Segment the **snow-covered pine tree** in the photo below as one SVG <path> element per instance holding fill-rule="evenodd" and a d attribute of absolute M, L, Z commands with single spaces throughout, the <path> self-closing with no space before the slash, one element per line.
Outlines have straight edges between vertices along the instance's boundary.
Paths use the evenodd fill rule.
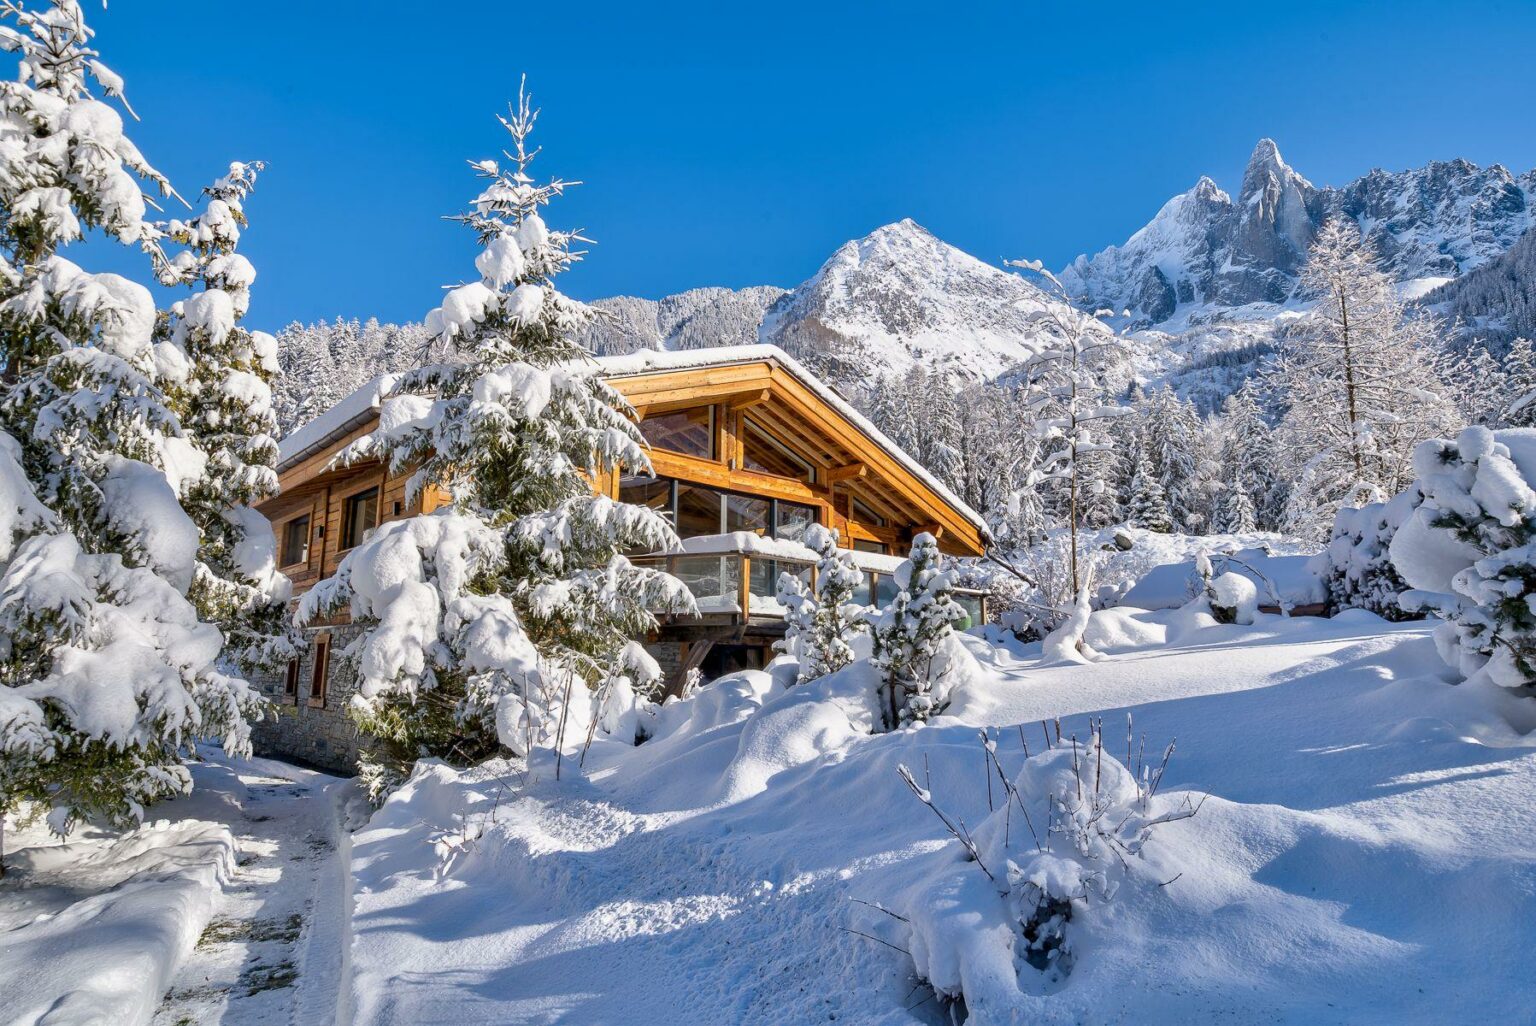
<path fill-rule="evenodd" d="M 177 493 L 200 459 L 197 439 L 184 432 L 167 398 L 152 338 L 157 313 L 149 290 L 118 275 L 90 273 L 57 254 L 90 229 L 161 260 L 162 231 L 147 219 L 141 180 L 165 195 L 171 189 L 129 139 L 117 110 L 93 97 L 88 77 L 109 97 L 122 98 L 123 81 L 101 62 L 77 0 L 55 0 L 43 6 L 0 0 L 0 47 L 19 56 L 19 76 L 0 86 L 0 450 L 0 810 L 28 801 L 51 809 L 49 823 L 62 833 L 86 816 L 125 825 L 140 821 L 146 805 L 192 786 L 184 763 L 197 739 L 221 736 L 228 752 L 249 751 L 248 717 L 263 706 L 247 684 L 218 670 L 222 638 L 187 599 L 197 571 L 199 532 Z"/>
<path fill-rule="evenodd" d="M 1429 316 L 1411 316 L 1387 275 L 1379 269 L 1352 221 L 1334 217 L 1317 232 L 1299 281 L 1302 294 L 1317 298 L 1317 305 L 1286 334 L 1278 367 L 1289 409 L 1277 432 L 1278 444 L 1289 458 L 1294 484 L 1287 509 L 1286 529 L 1305 537 L 1326 541 L 1339 508 L 1383 500 L 1405 489 L 1412 479 L 1412 455 L 1415 444 L 1450 428 L 1458 418 L 1432 368 L 1432 348 L 1439 325 Z"/>
<path fill-rule="evenodd" d="M 1272 529 L 1279 525 L 1274 521 L 1264 522 L 1261 518 L 1261 511 L 1276 488 L 1275 457 L 1271 434 L 1251 382 L 1246 382 L 1239 390 L 1227 398 L 1215 423 L 1218 453 L 1217 466 L 1223 488 L 1217 506 L 1218 530 L 1229 533 L 1248 533 L 1264 527 Z"/>
<path fill-rule="evenodd" d="M 649 459 L 624 399 L 597 376 L 586 351 L 573 338 L 587 311 L 557 291 L 553 279 L 579 257 L 571 248 L 580 235 L 547 228 L 539 210 L 572 184 L 555 178 L 539 186 L 530 176 L 528 138 L 537 116 L 521 91 L 518 103 L 501 122 L 511 136 L 510 167 L 488 159 L 471 164 L 484 183 L 469 212 L 458 217 L 480 240 L 476 280 L 451 289 L 426 322 L 450 358 L 402 376 L 382 404 L 378 429 L 351 446 L 343 458 L 382 455 L 396 474 L 410 470 L 409 498 L 432 486 L 453 500 L 443 511 L 384 524 L 344 560 L 336 575 L 304 596 L 300 618 L 345 605 L 364 631 L 343 655 L 357 670 L 359 690 L 352 707 L 361 728 L 381 743 L 363 758 L 371 784 L 384 786 L 423 753 L 469 763 L 506 748 L 520 755 L 543 743 L 564 749 L 569 719 L 582 734 L 603 711 L 590 707 L 589 688 L 610 694 L 618 677 L 643 694 L 658 682 L 636 679 L 633 638 L 655 627 L 654 611 L 690 611 L 693 599 L 674 577 L 633 566 L 622 552 L 668 550 L 678 543 L 669 524 L 652 510 L 594 494 L 590 482 L 615 471 L 650 472 Z"/>
<path fill-rule="evenodd" d="M 1126 503 L 1126 522 L 1131 526 L 1162 534 L 1172 533 L 1173 526 L 1168 507 L 1167 497 L 1147 455 L 1144 430 L 1133 433 L 1128 462 L 1132 469 Z"/>
<path fill-rule="evenodd" d="M 798 683 L 813 680 L 837 672 L 856 658 L 849 641 L 867 630 L 866 611 L 852 600 L 865 575 L 854 566 L 849 555 L 837 547 L 838 532 L 813 524 L 806 532 L 805 544 L 819 554 L 813 592 L 808 592 L 798 578 L 787 572 L 781 575 L 779 585 L 780 600 L 785 604 L 788 627 L 784 648 L 799 659 Z"/>
<path fill-rule="evenodd" d="M 963 649 L 954 653 L 951 644 L 955 623 L 966 615 L 952 597 L 955 571 L 942 568 L 942 559 L 935 538 L 924 532 L 913 539 L 909 559 L 898 568 L 894 581 L 900 589 L 889 605 L 869 614 L 873 644 L 871 662 L 881 676 L 879 704 L 887 731 L 926 720 L 939 713 L 947 706 L 951 689 L 960 682 L 957 664 L 967 656 Z"/>
<path fill-rule="evenodd" d="M 1198 535 L 1207 529 L 1208 510 L 1202 490 L 1202 451 L 1204 447 L 1205 428 L 1193 406 L 1182 400 L 1168 387 L 1152 389 L 1144 395 L 1139 410 L 1145 433 L 1145 451 L 1153 473 L 1167 499 L 1170 520 L 1175 531 Z"/>
<path fill-rule="evenodd" d="M 1115 470 L 1112 463 L 1092 456 L 1114 451 L 1110 422 L 1133 411 L 1115 402 L 1108 389 L 1108 375 L 1116 362 L 1125 359 L 1119 339 L 1094 316 L 1081 310 L 1071 302 L 1062 283 L 1037 260 L 1008 261 L 1006 265 L 1031 273 L 1046 281 L 1051 299 L 1032 318 L 1045 329 L 1045 347 L 1025 361 L 1020 372 L 1025 405 L 1033 419 L 1030 429 L 1042 443 L 1042 457 L 1030 473 L 1029 484 L 1054 482 L 1067 493 L 1067 522 L 1070 538 L 1070 573 L 1074 595 L 1085 585 L 1079 569 L 1078 535 L 1085 523 L 1087 497 L 1102 494 Z"/>
<path fill-rule="evenodd" d="M 1536 427 L 1536 347 L 1530 338 L 1521 337 L 1512 341 L 1502 364 L 1502 402 L 1493 423 L 1499 427 Z"/>
<path fill-rule="evenodd" d="M 156 366 L 166 386 L 170 406 L 197 449 L 198 458 L 181 471 L 185 476 L 179 487 L 185 507 L 200 531 L 199 561 L 189 595 L 205 620 L 218 624 L 225 636 L 225 655 L 245 672 L 276 668 L 297 653 L 298 639 L 285 614 L 290 584 L 277 570 L 276 546 L 270 523 L 251 506 L 278 491 L 276 427 L 270 383 L 277 373 L 276 340 L 266 333 L 247 330 L 239 322 L 248 310 L 255 269 L 236 249 L 247 221 L 243 205 L 262 167 L 261 163 L 231 163 L 227 174 L 205 190 L 206 208 L 191 220 L 172 220 L 166 228 L 169 239 L 186 247 L 159 268 L 162 285 L 191 285 L 199 291 L 174 305 L 157 329 Z"/>

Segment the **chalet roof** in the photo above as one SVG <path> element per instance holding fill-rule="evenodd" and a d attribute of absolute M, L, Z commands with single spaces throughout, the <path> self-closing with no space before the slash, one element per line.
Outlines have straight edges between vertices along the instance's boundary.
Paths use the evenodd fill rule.
<path fill-rule="evenodd" d="M 593 358 L 598 373 L 611 380 L 690 369 L 766 362 L 781 368 L 926 486 L 986 537 L 988 530 L 984 519 L 821 379 L 777 346 L 762 344 L 679 351 L 642 350 L 631 354 Z M 321 451 L 377 416 L 378 408 L 398 376 L 388 373 L 372 380 L 322 414 L 289 434 L 279 442 L 279 471 L 284 470 Z"/>

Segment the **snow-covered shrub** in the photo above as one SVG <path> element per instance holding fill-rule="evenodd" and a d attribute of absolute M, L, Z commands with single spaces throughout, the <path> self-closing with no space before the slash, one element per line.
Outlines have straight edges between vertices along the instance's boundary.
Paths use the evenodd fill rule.
<path fill-rule="evenodd" d="M 1530 482 L 1536 479 L 1536 430 L 1468 427 L 1455 440 L 1437 439 L 1420 444 L 1415 454 L 1416 487 L 1424 500 L 1393 536 L 1389 552 L 1394 567 L 1411 589 L 1400 597 L 1405 610 L 1431 612 L 1443 621 L 1434 631 L 1441 658 L 1469 680 L 1483 679 L 1508 687 L 1527 687 L 1536 681 L 1536 498 Z"/>
<path fill-rule="evenodd" d="M 0 89 L 0 363 L 0 700 L 0 813 L 26 801 L 51 810 L 49 822 L 62 833 L 88 815 L 125 825 L 141 821 L 146 804 L 191 788 L 184 761 L 200 738 L 220 737 L 230 753 L 249 751 L 248 723 L 264 705 L 246 683 L 220 668 L 223 637 L 190 598 L 196 585 L 223 572 L 201 558 L 201 530 L 189 492 L 207 477 L 209 454 L 219 447 L 201 422 L 183 423 L 169 391 L 199 370 L 200 351 L 180 352 L 165 360 L 155 342 L 157 311 L 150 290 L 117 274 L 91 273 L 57 254 L 88 231 L 147 253 L 161 267 L 166 228 L 149 221 L 141 182 L 168 194 L 168 181 L 144 161 L 114 108 L 92 96 L 88 75 L 106 96 L 122 98 L 122 80 L 99 61 L 77 0 L 30 6 L 7 0 L 0 7 L 0 48 L 19 57 L 18 76 Z"/>
<path fill-rule="evenodd" d="M 963 864 L 949 872 L 935 872 L 902 901 L 916 973 L 946 998 L 965 1001 L 972 1009 L 993 1004 L 991 993 L 968 993 L 968 987 L 987 988 L 987 977 L 996 975 L 1004 987 L 1018 987 L 1018 974 L 1030 967 L 1058 980 L 1071 971 L 1075 955 L 1071 922 L 1116 898 L 1127 884 L 1156 887 L 1140 858 L 1159 825 L 1195 816 L 1200 805 L 1186 796 L 1174 802 L 1156 797 L 1174 747 L 1171 743 L 1154 766 L 1141 760 L 1131 768 L 1105 749 L 1101 725 L 1095 724 L 1085 744 L 1074 738 L 1027 758 L 1010 780 L 997 757 L 997 743 L 986 731 L 981 734 L 989 775 L 994 775 L 1000 804 L 973 832 L 945 811 L 928 786 L 904 766 L 899 771 L 917 798 L 935 814 L 960 845 Z M 1006 924 L 1000 938 L 993 925 L 1000 919 Z"/>
<path fill-rule="evenodd" d="M 880 702 L 885 729 L 893 729 L 929 719 L 946 708 L 952 689 L 968 678 L 974 660 L 954 636 L 954 624 L 965 617 L 965 612 L 951 596 L 954 571 L 941 568 L 941 557 L 935 538 L 923 532 L 913 540 L 910 556 L 893 576 L 899 590 L 888 606 L 868 614 L 873 640 L 872 663 L 881 678 Z"/>
<path fill-rule="evenodd" d="M 1220 623 L 1237 624 L 1252 624 L 1257 616 L 1258 606 L 1258 590 L 1253 581 L 1242 575 L 1229 570 L 1207 581 L 1206 595 L 1214 618 Z"/>
<path fill-rule="evenodd" d="M 430 486 L 453 499 L 450 509 L 385 525 L 345 560 L 336 577 L 307 595 L 299 619 L 310 620 L 324 609 L 347 607 L 364 634 L 348 649 L 360 686 L 353 709 L 361 729 L 381 741 L 363 759 L 385 761 L 376 779 L 402 778 L 416 758 L 429 754 L 462 766 L 503 748 L 524 756 L 535 746 L 550 745 L 559 753 L 606 723 L 636 739 L 635 700 L 655 691 L 660 671 L 631 642 L 656 626 L 655 611 L 692 611 L 692 599 L 680 581 L 631 564 L 623 552 L 668 550 L 678 544 L 669 524 L 650 509 L 594 494 L 590 482 L 619 471 L 650 473 L 649 459 L 624 399 L 593 372 L 588 353 L 573 339 L 588 311 L 556 290 L 552 279 L 572 263 L 574 234 L 548 229 L 539 213 L 568 183 L 531 184 L 527 140 L 537 116 L 524 95 L 504 124 L 513 139 L 509 167 L 488 159 L 472 165 L 484 183 L 469 212 L 457 217 L 481 239 L 476 281 L 452 289 L 427 319 L 446 360 L 399 376 L 389 385 L 376 430 L 349 446 L 341 459 L 382 456 L 394 473 L 410 473 L 408 499 Z"/>
<path fill-rule="evenodd" d="M 1389 550 L 1393 537 L 1424 499 L 1416 487 L 1411 487 L 1384 503 L 1372 503 L 1357 509 L 1346 507 L 1338 512 L 1330 541 L 1326 549 L 1313 558 L 1312 569 L 1327 582 L 1330 606 L 1336 609 L 1351 608 L 1363 609 L 1394 621 L 1417 616 L 1401 607 L 1399 596 L 1409 588 L 1391 562 Z"/>
<path fill-rule="evenodd" d="M 781 575 L 778 585 L 778 598 L 785 607 L 786 635 L 776 647 L 798 660 L 798 682 L 816 679 L 835 672 L 854 661 L 856 654 L 850 642 L 868 629 L 863 607 L 853 602 L 853 595 L 865 577 L 853 564 L 849 554 L 837 548 L 838 532 L 812 524 L 806 532 L 805 544 L 819 554 L 813 594 L 797 576 L 786 572 Z"/>

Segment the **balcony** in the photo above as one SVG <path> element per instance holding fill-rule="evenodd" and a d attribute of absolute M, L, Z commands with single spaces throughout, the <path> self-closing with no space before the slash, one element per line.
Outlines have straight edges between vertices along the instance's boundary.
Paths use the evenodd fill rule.
<path fill-rule="evenodd" d="M 664 571 L 681 580 L 693 596 L 699 608 L 698 622 L 721 624 L 778 623 L 786 611 L 777 598 L 777 586 L 781 573 L 792 573 L 810 585 L 817 557 L 814 551 L 797 542 L 760 536 L 749 531 L 684 538 L 681 551 L 630 557 L 633 564 Z M 849 553 L 855 565 L 865 572 L 866 582 L 854 593 L 853 602 L 865 605 L 884 605 L 898 593 L 893 572 L 904 560 L 899 557 L 855 551 Z M 965 627 L 985 622 L 986 594 L 968 589 L 955 589 L 954 598 L 965 609 L 969 622 L 959 626 Z M 693 618 L 673 616 L 670 622 L 686 622 Z"/>

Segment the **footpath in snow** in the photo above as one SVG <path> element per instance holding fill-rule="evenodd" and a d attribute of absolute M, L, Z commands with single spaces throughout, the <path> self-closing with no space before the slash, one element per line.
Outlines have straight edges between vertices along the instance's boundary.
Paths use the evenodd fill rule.
<path fill-rule="evenodd" d="M 130 1026 L 152 1022 L 160 1026 L 333 1024 L 344 1001 L 348 840 L 338 824 L 355 792 L 353 783 L 266 759 L 228 761 L 209 751 L 209 761 L 193 766 L 194 794 L 152 809 L 152 822 L 121 837 L 83 830 L 61 845 L 40 826 L 6 834 L 7 877 L 0 881 L 0 1023 L 32 1026 Z"/>
<path fill-rule="evenodd" d="M 1207 616 L 1115 610 L 1094 616 L 1089 639 L 1111 658 L 1093 665 L 1043 665 L 1038 646 L 996 647 L 971 639 L 986 676 L 960 693 L 948 715 L 923 728 L 873 736 L 858 719 L 849 672 L 786 691 L 765 672 L 728 677 L 663 714 L 657 737 L 635 749 L 599 743 L 582 769 L 494 765 L 463 773 L 427 765 L 354 837 L 355 906 L 352 991 L 357 1024 L 676 1023 L 941 1023 L 950 1014 L 914 967 L 920 953 L 930 980 L 967 988 L 972 1022 L 1310 1023 L 1533 1022 L 1536 992 L 1529 956 L 1536 943 L 1536 737 L 1511 729 L 1512 697 L 1446 685 L 1426 628 L 1351 612 L 1330 621 L 1263 616 L 1255 626 L 1216 626 Z M 977 728 L 989 726 L 1010 777 L 1043 748 L 1044 720 L 1086 740 L 1090 715 L 1124 743 L 1127 712 L 1154 752 L 1178 736 L 1159 803 L 1210 794 L 1195 818 L 1163 825 L 1113 900 L 1092 905 L 1069 925 L 1075 962 L 1069 975 L 1049 977 L 1009 955 L 1008 907 L 897 775 L 898 766 L 913 767 L 944 809 L 973 826 L 988 819 L 992 796 Z"/>

